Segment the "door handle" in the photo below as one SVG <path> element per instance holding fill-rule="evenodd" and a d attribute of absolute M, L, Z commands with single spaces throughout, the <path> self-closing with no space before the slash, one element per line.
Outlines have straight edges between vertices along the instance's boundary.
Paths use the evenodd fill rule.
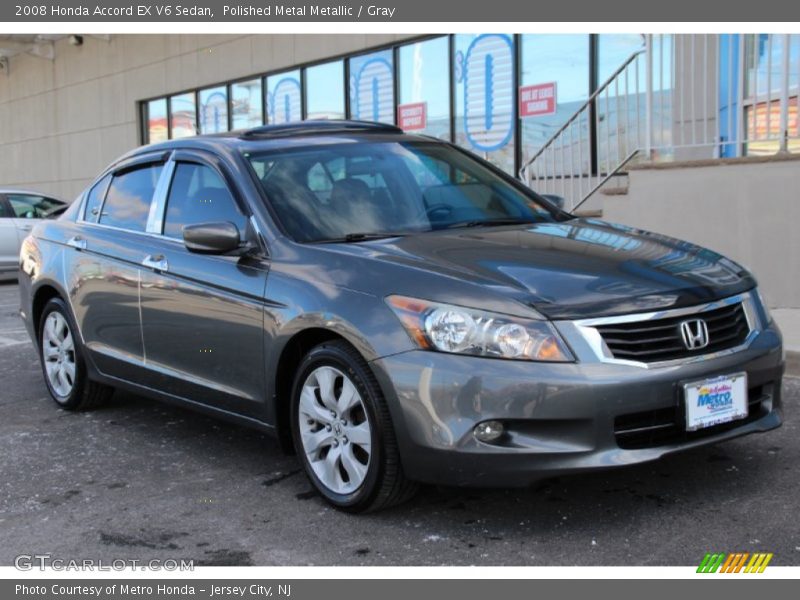
<path fill-rule="evenodd" d="M 157 271 L 166 272 L 169 270 L 168 262 L 166 258 L 162 255 L 149 255 L 144 258 L 142 262 L 142 266 L 153 269 Z"/>
<path fill-rule="evenodd" d="M 86 240 L 79 236 L 74 236 L 67 241 L 67 245 L 68 245 L 79 250 L 85 250 L 87 246 Z"/>
<path fill-rule="evenodd" d="M 21 225 L 19 226 L 20 230 L 25 231 L 27 232 L 32 230 L 33 226 L 31 225 Z"/>

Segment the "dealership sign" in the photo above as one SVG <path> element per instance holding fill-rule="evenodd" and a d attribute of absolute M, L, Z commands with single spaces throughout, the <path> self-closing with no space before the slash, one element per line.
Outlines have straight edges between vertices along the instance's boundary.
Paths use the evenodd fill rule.
<path fill-rule="evenodd" d="M 519 113 L 521 117 L 529 117 L 551 115 L 556 113 L 557 96 L 556 93 L 556 82 L 550 82 L 539 84 L 519 87 Z"/>
<path fill-rule="evenodd" d="M 417 103 L 402 104 L 397 106 L 397 122 L 399 127 L 405 131 L 424 130 L 427 125 L 427 103 L 423 102 Z"/>

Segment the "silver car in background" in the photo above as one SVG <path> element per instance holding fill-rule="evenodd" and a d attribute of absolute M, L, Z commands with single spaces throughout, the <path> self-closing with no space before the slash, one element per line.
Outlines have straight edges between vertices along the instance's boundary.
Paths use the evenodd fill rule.
<path fill-rule="evenodd" d="M 66 209 L 67 203 L 61 200 L 33 191 L 10 189 L 0 189 L 0 280 L 13 278 L 17 277 L 19 252 L 22 241 L 29 234 L 33 227 L 39 220 L 56 216 Z"/>

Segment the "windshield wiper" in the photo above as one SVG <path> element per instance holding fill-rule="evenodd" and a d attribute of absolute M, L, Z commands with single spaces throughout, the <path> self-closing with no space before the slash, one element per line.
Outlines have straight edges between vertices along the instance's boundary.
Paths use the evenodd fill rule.
<path fill-rule="evenodd" d="M 398 237 L 404 237 L 405 234 L 389 232 L 373 232 L 369 233 L 363 232 L 356 232 L 354 233 L 349 233 L 340 238 L 336 238 L 319 240 L 318 243 L 355 243 L 383 239 Z"/>
<path fill-rule="evenodd" d="M 510 217 L 506 218 L 489 219 L 477 220 L 469 220 L 451 223 L 444 226 L 444 229 L 468 228 L 481 227 L 485 227 L 505 225 L 526 224 L 530 224 L 537 223 L 537 220 L 531 218 Z"/>

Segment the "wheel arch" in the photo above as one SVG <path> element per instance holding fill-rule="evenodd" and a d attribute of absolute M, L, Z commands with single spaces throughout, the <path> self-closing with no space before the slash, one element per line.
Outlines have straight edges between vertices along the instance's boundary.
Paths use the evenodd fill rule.
<path fill-rule="evenodd" d="M 40 344 L 39 335 L 39 330 L 41 323 L 42 312 L 49 301 L 54 298 L 59 298 L 69 307 L 68 297 L 65 293 L 55 282 L 46 281 L 40 283 L 36 288 L 32 295 L 31 302 L 31 322 L 34 335 L 34 339 L 37 346 Z"/>

